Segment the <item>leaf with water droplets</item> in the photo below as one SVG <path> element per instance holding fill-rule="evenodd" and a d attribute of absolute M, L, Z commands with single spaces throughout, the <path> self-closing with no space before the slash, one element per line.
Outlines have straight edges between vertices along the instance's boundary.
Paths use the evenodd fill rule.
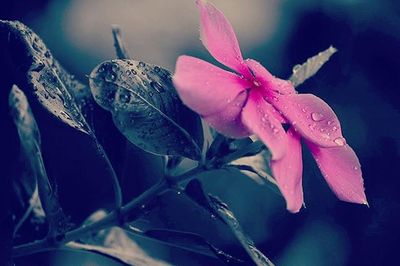
<path fill-rule="evenodd" d="M 203 142 L 203 135 L 200 117 L 182 104 L 172 84 L 170 72 L 160 67 L 135 60 L 110 60 L 102 63 L 94 69 L 90 75 L 90 85 L 93 96 L 99 105 L 112 113 L 114 123 L 130 142 L 143 149 L 154 154 L 183 156 L 197 160 L 201 158 L 201 149 Z"/>
<path fill-rule="evenodd" d="M 46 160 L 47 171 L 52 180 L 57 180 L 58 193 L 64 209 L 70 215 L 73 210 L 68 210 L 68 203 L 66 198 L 70 198 L 73 206 L 77 199 L 83 197 L 88 202 L 88 195 L 94 196 L 90 191 L 98 192 L 100 188 L 93 188 L 89 179 L 105 181 L 109 185 L 108 179 L 116 180 L 115 174 L 108 158 L 93 132 L 86 121 L 84 114 L 93 116 L 92 107 L 97 106 L 92 98 L 89 88 L 83 85 L 67 72 L 62 67 L 54 58 L 41 39 L 30 29 L 19 21 L 0 21 L 0 32 L 1 60 L 7 71 L 5 75 L 25 93 L 43 137 L 41 147 L 43 155 Z M 73 194 L 66 188 L 70 185 L 76 186 L 76 179 L 80 182 L 79 189 L 74 188 Z M 115 196 L 119 197 L 117 182 L 114 180 Z M 107 198 L 103 195 L 92 201 L 99 205 L 100 199 Z M 75 213 L 82 216 L 82 209 Z M 97 108 L 106 115 L 108 114 L 101 108 Z M 96 120 L 103 119 L 95 116 Z M 83 167 L 87 171 L 80 171 Z"/>
<path fill-rule="evenodd" d="M 8 57 L 15 69 L 16 84 L 27 94 L 29 99 L 33 98 L 50 113 L 66 124 L 84 133 L 89 133 L 89 129 L 74 100 L 67 88 L 69 84 L 65 83 L 66 72 L 63 71 L 46 46 L 36 33 L 23 24 L 17 21 L 0 21 L 0 35 L 7 36 L 7 41 L 6 46 Z"/>
<path fill-rule="evenodd" d="M 219 199 L 209 194 L 205 193 L 199 180 L 193 179 L 186 187 L 185 192 L 190 198 L 201 206 L 207 209 L 214 214 L 226 224 L 232 231 L 254 263 L 259 266 L 270 266 L 274 265 L 263 253 L 256 248 L 253 242 L 243 231 L 239 223 L 234 215 L 227 205 Z"/>
<path fill-rule="evenodd" d="M 308 59 L 307 60 L 306 62 L 300 65 L 296 65 L 293 69 L 293 73 L 289 79 L 293 84 L 296 87 L 303 83 L 306 80 L 316 74 L 319 70 L 329 59 L 337 50 L 337 49 L 332 46 L 329 47 L 329 48 Z"/>

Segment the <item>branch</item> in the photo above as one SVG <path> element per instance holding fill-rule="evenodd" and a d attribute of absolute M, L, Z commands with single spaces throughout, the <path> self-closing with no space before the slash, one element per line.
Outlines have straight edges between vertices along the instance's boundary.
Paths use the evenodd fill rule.
<path fill-rule="evenodd" d="M 192 178 L 196 175 L 207 169 L 201 165 L 181 175 L 161 179 L 160 181 L 151 187 L 136 198 L 129 202 L 120 209 L 115 210 L 111 212 L 106 216 L 100 220 L 88 225 L 83 225 L 78 228 L 52 238 L 48 238 L 17 246 L 13 248 L 13 257 L 19 257 L 49 250 L 51 250 L 64 244 L 79 239 L 90 232 L 94 232 L 112 226 L 118 225 L 128 217 L 136 217 L 140 215 L 143 210 L 141 206 L 145 205 L 152 201 L 155 197 L 171 188 L 171 183 L 178 183 L 186 181 Z"/>

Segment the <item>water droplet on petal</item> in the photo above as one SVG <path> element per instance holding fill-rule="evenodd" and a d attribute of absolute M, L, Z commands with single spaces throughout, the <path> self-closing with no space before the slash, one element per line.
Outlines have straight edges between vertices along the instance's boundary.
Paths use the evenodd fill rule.
<path fill-rule="evenodd" d="M 341 137 L 339 137 L 335 139 L 334 142 L 339 146 L 344 146 L 346 143 L 345 139 Z"/>
<path fill-rule="evenodd" d="M 323 118 L 323 114 L 315 112 L 311 114 L 311 116 L 312 120 L 317 122 L 322 120 Z"/>

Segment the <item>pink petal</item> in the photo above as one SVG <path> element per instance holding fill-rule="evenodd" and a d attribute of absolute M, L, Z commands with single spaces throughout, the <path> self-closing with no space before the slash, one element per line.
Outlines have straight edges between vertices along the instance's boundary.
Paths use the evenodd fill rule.
<path fill-rule="evenodd" d="M 245 80 L 234 74 L 217 67 L 202 60 L 188 56 L 180 56 L 177 61 L 176 66 L 175 73 L 173 77 L 173 83 L 181 99 L 189 108 L 202 115 L 209 115 L 223 110 L 226 106 L 236 98 L 238 94 L 247 88 L 248 86 Z"/>
<path fill-rule="evenodd" d="M 264 92 L 268 95 L 271 90 L 279 93 L 280 94 L 292 94 L 296 93 L 293 84 L 289 81 L 283 80 L 278 78 L 274 76 L 258 62 L 252 59 L 247 59 L 245 62 L 250 69 L 253 73 L 255 77 L 254 85 L 261 85 L 266 91 Z"/>
<path fill-rule="evenodd" d="M 271 101 L 275 108 L 279 110 L 283 115 L 304 138 L 322 147 L 330 147 L 345 146 L 345 140 L 342 135 L 339 120 L 329 105 L 319 98 L 311 94 L 291 94 L 289 95 L 277 95 Z"/>
<path fill-rule="evenodd" d="M 221 111 L 217 113 L 207 116 L 203 117 L 210 125 L 220 133 L 226 136 L 234 138 L 240 138 L 245 137 L 250 135 L 250 133 L 247 129 L 242 123 L 240 113 L 241 115 L 242 108 L 246 101 L 247 97 L 247 92 L 243 91 L 229 104 Z"/>
<path fill-rule="evenodd" d="M 272 172 L 280 190 L 286 201 L 287 209 L 291 212 L 295 213 L 299 211 L 303 203 L 302 174 L 302 160 L 301 147 L 300 136 L 295 132 L 293 128 L 290 128 L 287 132 L 288 146 L 287 144 L 288 149 L 284 157 L 279 160 L 271 160 L 271 166 Z"/>
<path fill-rule="evenodd" d="M 354 151 L 348 144 L 341 147 L 329 148 L 323 148 L 309 142 L 307 144 L 323 175 L 328 184 L 338 198 L 344 201 L 363 204 L 368 204 L 364 190 L 361 168 L 359 161 Z"/>
<path fill-rule="evenodd" d="M 287 140 L 286 133 L 278 120 L 274 117 L 274 107 L 263 99 L 260 93 L 255 90 L 251 90 L 247 102 L 242 111 L 242 121 L 251 133 L 252 132 L 262 140 L 270 150 L 272 154 L 272 159 L 276 160 L 281 159 L 285 155 L 287 146 Z"/>
<path fill-rule="evenodd" d="M 239 73 L 243 74 L 247 77 L 251 75 L 247 67 L 244 63 L 236 35 L 231 25 L 222 12 L 206 1 L 202 0 L 197 0 L 196 2 L 200 11 L 200 31 L 201 39 L 204 45 L 215 59 Z"/>

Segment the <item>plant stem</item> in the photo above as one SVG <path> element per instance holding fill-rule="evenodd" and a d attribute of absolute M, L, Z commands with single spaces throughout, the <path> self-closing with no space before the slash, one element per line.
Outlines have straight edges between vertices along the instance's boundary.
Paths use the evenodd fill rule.
<path fill-rule="evenodd" d="M 81 226 L 62 235 L 60 235 L 54 238 L 48 238 L 17 246 L 13 248 L 13 257 L 19 257 L 53 249 L 68 242 L 76 240 L 88 233 L 98 231 L 108 227 L 114 226 L 119 224 L 121 220 L 123 221 L 128 215 L 136 217 L 143 210 L 139 207 L 146 204 L 162 193 L 170 189 L 170 182 L 177 183 L 185 181 L 206 170 L 204 166 L 201 165 L 181 175 L 170 177 L 168 179 L 163 178 L 136 198 L 132 200 L 120 209 L 115 210 L 111 212 L 103 218 L 91 224 Z"/>

